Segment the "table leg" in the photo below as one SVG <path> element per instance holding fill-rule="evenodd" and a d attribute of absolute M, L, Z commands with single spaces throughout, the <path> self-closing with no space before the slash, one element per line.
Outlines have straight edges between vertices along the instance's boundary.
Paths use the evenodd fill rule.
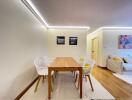
<path fill-rule="evenodd" d="M 82 68 L 79 69 L 79 74 L 80 86 L 80 98 L 82 98 Z"/>
<path fill-rule="evenodd" d="M 50 100 L 51 96 L 51 70 L 52 69 L 48 68 L 48 99 Z"/>

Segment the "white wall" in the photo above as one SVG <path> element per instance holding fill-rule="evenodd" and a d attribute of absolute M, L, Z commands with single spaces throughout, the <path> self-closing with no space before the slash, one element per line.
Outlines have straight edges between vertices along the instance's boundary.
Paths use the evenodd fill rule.
<path fill-rule="evenodd" d="M 49 55 L 52 57 L 61 56 L 59 57 L 66 56 L 70 56 L 76 58 L 74 59 L 79 59 L 80 56 L 85 56 L 86 54 L 86 38 L 87 30 L 71 29 L 68 30 L 64 29 L 51 29 L 49 30 L 48 31 L 48 46 L 50 53 Z M 56 42 L 56 37 L 58 36 L 65 36 L 65 45 L 57 45 Z M 69 37 L 72 36 L 78 37 L 78 44 L 76 45 L 69 45 Z"/>
<path fill-rule="evenodd" d="M 109 54 L 118 55 L 122 55 L 128 53 L 132 53 L 132 49 L 118 49 L 118 43 L 119 35 L 132 35 L 132 30 L 128 30 L 124 29 L 126 30 L 120 29 L 104 29 L 103 32 L 103 51 L 104 57 L 103 55 L 103 60 L 106 61 L 106 59 Z M 105 61 L 103 65 L 105 66 L 106 65 Z"/>
<path fill-rule="evenodd" d="M 21 0 L 0 0 L 0 100 L 12 100 L 34 79 L 37 75 L 35 68 L 33 64 L 33 59 L 38 56 L 44 54 L 42 55 L 47 55 L 47 46 L 46 48 L 47 43 L 46 42 L 47 36 L 46 32 L 40 23 L 31 13 L 22 3 Z"/>
<path fill-rule="evenodd" d="M 92 34 L 88 34 L 87 37 L 87 53 L 91 54 L 92 48 L 91 43 L 92 45 L 92 39 L 96 37 L 99 39 L 99 51 L 98 60 L 97 64 L 103 67 L 106 67 L 106 60 L 108 56 L 108 55 L 112 54 L 113 55 L 121 55 L 125 54 L 132 53 L 132 49 L 118 49 L 118 41 L 119 35 L 132 35 L 132 30 L 114 29 L 103 29 L 101 30 L 100 30 Z"/>

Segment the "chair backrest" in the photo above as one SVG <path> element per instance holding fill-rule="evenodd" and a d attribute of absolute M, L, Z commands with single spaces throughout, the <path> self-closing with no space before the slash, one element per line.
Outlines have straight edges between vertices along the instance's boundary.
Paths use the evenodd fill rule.
<path fill-rule="evenodd" d="M 44 58 L 46 65 L 47 63 L 47 67 L 52 61 L 53 63 L 54 58 L 50 58 L 46 56 L 43 56 L 43 60 Z"/>
<path fill-rule="evenodd" d="M 40 73 L 38 72 L 44 68 L 47 68 L 47 64 L 44 58 L 43 57 L 39 57 L 35 59 L 34 60 L 34 64 L 38 73 Z"/>
<path fill-rule="evenodd" d="M 79 59 L 79 63 L 82 67 L 84 62 L 86 58 L 86 57 L 81 56 Z"/>
<path fill-rule="evenodd" d="M 89 64 L 90 66 L 90 70 L 89 68 L 90 72 L 91 73 L 95 64 L 95 61 L 93 59 L 89 58 L 85 59 L 85 60 L 83 64 L 83 67 L 85 67 L 85 64 Z"/>

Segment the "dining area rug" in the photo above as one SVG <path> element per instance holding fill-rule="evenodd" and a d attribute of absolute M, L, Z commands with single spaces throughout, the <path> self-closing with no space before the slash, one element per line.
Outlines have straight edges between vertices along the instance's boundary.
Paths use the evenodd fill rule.
<path fill-rule="evenodd" d="M 87 80 L 83 79 L 83 97 L 84 98 L 80 99 L 79 94 L 79 89 L 76 88 L 76 84 L 78 84 L 74 82 L 74 78 L 72 73 L 70 72 L 58 72 L 58 73 L 55 79 L 54 78 L 53 91 L 51 96 L 51 100 L 89 100 L 93 99 L 97 100 L 98 99 L 103 100 L 101 99 L 106 100 L 112 100 L 116 99 L 101 85 L 91 74 L 91 79 L 93 86 L 94 90 L 93 92 L 90 86 L 89 80 L 85 81 Z M 45 83 L 41 82 L 43 81 L 41 80 L 39 85 L 38 88 L 37 92 L 34 93 L 34 89 L 36 85 L 36 82 L 28 91 L 20 100 L 48 100 L 48 83 L 46 78 L 44 82 Z"/>

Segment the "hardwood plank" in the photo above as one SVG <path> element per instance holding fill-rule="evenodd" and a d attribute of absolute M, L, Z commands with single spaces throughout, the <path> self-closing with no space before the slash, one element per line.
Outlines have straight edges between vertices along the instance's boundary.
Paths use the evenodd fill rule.
<path fill-rule="evenodd" d="M 58 57 L 47 67 L 57 67 L 55 68 L 59 67 L 57 68 L 61 67 L 61 68 L 64 67 L 66 68 L 67 66 L 67 68 L 72 67 L 77 67 L 77 68 L 82 66 L 76 62 L 72 57 Z M 62 65 L 63 65 L 64 66 L 62 66 Z"/>
<path fill-rule="evenodd" d="M 114 76 L 111 71 L 108 70 L 108 69 L 95 66 L 92 73 L 95 78 L 111 93 L 115 98 L 121 100 L 119 99 L 124 100 L 128 100 L 126 99 L 131 100 L 132 100 L 132 85 L 131 85 L 120 79 Z"/>

